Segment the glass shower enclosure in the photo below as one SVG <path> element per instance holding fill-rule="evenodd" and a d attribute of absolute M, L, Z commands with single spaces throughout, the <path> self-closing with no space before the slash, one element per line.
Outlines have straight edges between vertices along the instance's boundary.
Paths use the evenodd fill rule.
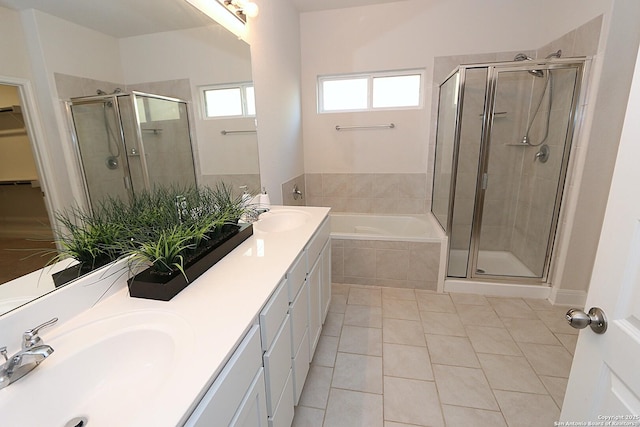
<path fill-rule="evenodd" d="M 529 283 L 544 283 L 548 276 L 552 249 L 558 221 L 576 115 L 577 102 L 585 59 L 574 59 L 532 60 L 485 64 L 461 65 L 440 85 L 433 187 L 432 212 L 446 232 L 449 240 L 447 277 L 458 278 Z"/>
<path fill-rule="evenodd" d="M 118 93 L 71 99 L 66 106 L 73 126 L 73 134 L 78 160 L 84 179 L 85 190 L 91 206 L 96 207 L 104 200 L 111 197 L 128 201 L 137 193 L 145 189 L 150 190 L 157 185 L 174 185 L 180 187 L 195 186 L 196 180 L 189 125 L 187 102 L 178 99 L 137 92 Z"/>

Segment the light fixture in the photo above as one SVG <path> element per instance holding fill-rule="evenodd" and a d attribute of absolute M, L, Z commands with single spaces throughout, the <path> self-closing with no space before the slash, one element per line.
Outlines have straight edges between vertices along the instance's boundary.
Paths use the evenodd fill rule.
<path fill-rule="evenodd" d="M 258 14 L 258 6 L 254 3 L 247 0 L 185 0 L 189 3 L 230 31 L 242 40 L 246 35 L 246 30 L 245 25 L 247 16 L 254 17 Z"/>
<path fill-rule="evenodd" d="M 258 6 L 257 4 L 247 0 L 218 0 L 232 13 L 239 19 L 244 23 L 246 23 L 246 18 L 250 16 L 252 18 L 258 16 Z"/>

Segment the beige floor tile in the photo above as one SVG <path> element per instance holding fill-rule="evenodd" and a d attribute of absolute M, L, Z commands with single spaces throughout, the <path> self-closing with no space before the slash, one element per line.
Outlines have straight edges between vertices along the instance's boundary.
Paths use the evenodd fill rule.
<path fill-rule="evenodd" d="M 307 407 L 303 406 L 297 406 L 295 409 L 295 413 L 292 425 L 292 427 L 322 427 L 324 418 L 325 411 L 320 409 Z"/>
<path fill-rule="evenodd" d="M 317 345 L 315 353 L 313 357 L 312 363 L 319 366 L 332 367 L 334 366 L 337 353 L 339 338 L 325 335 L 321 335 Z"/>
<path fill-rule="evenodd" d="M 415 301 L 416 297 L 414 289 L 406 289 L 400 288 L 382 287 L 382 296 L 383 300 L 391 298 L 391 299 L 395 299 L 410 300 Z"/>
<path fill-rule="evenodd" d="M 500 407 L 509 427 L 530 427 L 553 426 L 559 419 L 560 412 L 553 400 L 549 395 L 540 395 L 508 391 L 495 390 L 495 395 Z"/>
<path fill-rule="evenodd" d="M 382 304 L 382 317 L 409 320 L 414 320 L 421 321 L 417 302 L 416 301 L 395 299 L 383 299 Z"/>
<path fill-rule="evenodd" d="M 333 372 L 332 368 L 311 365 L 300 399 L 299 405 L 316 408 L 324 410 L 326 406 L 332 379 Z"/>
<path fill-rule="evenodd" d="M 513 356 L 486 354 L 477 354 L 491 388 L 493 389 L 534 393 L 541 394 L 548 394 L 546 389 L 525 357 L 521 356 Z"/>
<path fill-rule="evenodd" d="M 503 318 L 503 323 L 516 342 L 555 345 L 560 345 L 560 343 L 555 336 L 546 326 L 542 321 L 534 318 L 527 319 L 511 318 Z"/>
<path fill-rule="evenodd" d="M 455 305 L 489 305 L 488 301 L 485 296 L 481 295 L 474 294 L 452 293 L 451 292 L 450 296 L 453 301 Z"/>
<path fill-rule="evenodd" d="M 420 346 L 426 346 L 422 325 L 419 321 L 383 318 L 383 341 L 386 343 L 390 343 Z"/>
<path fill-rule="evenodd" d="M 416 425 L 415 424 L 409 425 L 411 424 L 399 423 L 391 421 L 384 421 L 384 427 L 416 427 Z"/>
<path fill-rule="evenodd" d="M 344 319 L 344 324 L 346 325 L 366 327 L 382 328 L 382 307 L 359 305 L 348 305 L 345 312 Z"/>
<path fill-rule="evenodd" d="M 466 332 L 459 316 L 455 313 L 447 313 L 420 311 L 424 333 L 431 334 L 461 336 L 466 336 Z"/>
<path fill-rule="evenodd" d="M 523 299 L 519 298 L 506 298 L 488 297 L 487 299 L 498 315 L 502 317 L 527 318 L 528 319 L 536 317 L 534 311 L 527 305 Z"/>
<path fill-rule="evenodd" d="M 426 334 L 427 347 L 433 364 L 438 364 L 479 368 L 480 364 L 469 339 L 465 337 Z"/>
<path fill-rule="evenodd" d="M 516 343 L 511 336 L 506 328 L 500 328 L 480 326 L 467 326 L 466 330 L 469 338 L 475 351 L 479 353 L 485 353 L 509 355 L 521 355 L 522 353 Z"/>
<path fill-rule="evenodd" d="M 382 395 L 350 391 L 348 390 L 332 389 L 325 417 L 324 427 L 383 427 L 383 399 Z"/>
<path fill-rule="evenodd" d="M 347 301 L 347 295 L 333 294 L 331 298 L 329 309 L 330 312 L 340 313 L 344 313 L 346 309 Z"/>
<path fill-rule="evenodd" d="M 416 298 L 418 302 L 420 310 L 423 311 L 441 312 L 456 313 L 456 308 L 449 294 L 435 293 L 433 292 L 416 290 Z"/>
<path fill-rule="evenodd" d="M 568 380 L 567 378 L 540 376 L 540 378 L 543 383 L 559 408 L 562 408 L 562 404 L 564 399 Z"/>
<path fill-rule="evenodd" d="M 349 291 L 350 287 L 348 284 L 344 284 L 332 283 L 331 288 L 332 295 L 336 295 L 338 294 L 348 296 Z"/>
<path fill-rule="evenodd" d="M 383 346 L 383 372 L 385 376 L 389 376 L 407 378 L 422 380 L 434 380 L 429 353 L 426 347 L 410 346 L 397 344 L 385 343 Z"/>
<path fill-rule="evenodd" d="M 472 305 L 463 305 L 458 307 L 458 315 L 464 325 L 478 325 L 490 327 L 503 327 L 505 326 L 491 306 Z"/>
<path fill-rule="evenodd" d="M 563 308 L 560 310 L 542 311 L 536 312 L 538 317 L 552 332 L 573 335 L 578 335 L 579 330 L 574 328 L 570 326 L 566 319 L 566 314 L 567 308 Z"/>
<path fill-rule="evenodd" d="M 578 335 L 574 335 L 555 333 L 556 338 L 560 341 L 565 348 L 573 355 L 574 355 L 578 337 Z"/>
<path fill-rule="evenodd" d="M 342 332 L 338 347 L 338 351 L 343 352 L 376 356 L 382 356 L 382 330 L 377 328 L 369 328 L 347 325 L 343 325 Z"/>
<path fill-rule="evenodd" d="M 326 319 L 321 331 L 322 335 L 326 335 L 330 336 L 339 337 L 340 335 L 344 319 L 344 314 L 329 311 L 327 315 Z"/>
<path fill-rule="evenodd" d="M 444 425 L 436 387 L 434 382 L 391 377 L 384 377 L 384 416 L 386 420 L 408 423 L 416 425 L 429 426 L 435 427 Z"/>
<path fill-rule="evenodd" d="M 332 381 L 332 387 L 357 391 L 361 391 L 371 393 L 377 393 L 381 394 L 383 392 L 382 383 L 382 358 L 378 357 L 363 355 L 344 353 L 338 353 Z"/>
<path fill-rule="evenodd" d="M 481 369 L 463 367 L 439 365 L 433 364 L 434 375 L 440 398 L 442 403 L 479 409 L 498 410 L 498 406 L 483 372 Z"/>
<path fill-rule="evenodd" d="M 442 407 L 447 427 L 507 427 L 506 423 L 501 412 L 462 407 L 457 406 L 443 405 Z"/>
<path fill-rule="evenodd" d="M 532 310 L 537 311 L 547 311 L 552 310 L 556 307 L 555 306 L 545 299 L 535 299 L 525 298 L 524 300 L 525 302 Z"/>
<path fill-rule="evenodd" d="M 349 291 L 348 304 L 362 305 L 381 306 L 381 288 L 373 289 L 375 288 L 357 287 L 351 287 Z"/>
<path fill-rule="evenodd" d="M 523 353 L 530 363 L 538 375 L 550 376 L 568 378 L 573 358 L 571 354 L 562 346 L 520 343 L 519 345 Z"/>

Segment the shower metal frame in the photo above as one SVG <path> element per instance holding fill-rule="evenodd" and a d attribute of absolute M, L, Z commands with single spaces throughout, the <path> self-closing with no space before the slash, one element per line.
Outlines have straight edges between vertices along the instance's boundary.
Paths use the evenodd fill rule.
<path fill-rule="evenodd" d="M 139 154 L 143 172 L 144 187 L 149 190 L 151 186 L 146 160 L 144 142 L 142 136 L 142 129 L 137 119 L 139 112 L 135 97 L 141 96 L 185 104 L 187 115 L 187 124 L 193 164 L 194 178 L 197 183 L 196 163 L 195 154 L 193 148 L 193 139 L 191 118 L 189 102 L 182 99 L 137 91 L 130 91 L 107 94 L 77 97 L 64 101 L 65 109 L 78 169 L 81 175 L 86 205 L 93 210 L 84 167 L 81 156 L 78 136 L 76 131 L 72 109 L 73 105 L 93 104 L 97 101 L 112 102 L 116 119 L 117 129 L 120 139 L 119 143 L 123 149 L 126 172 L 124 179 L 128 181 L 126 188 L 130 198 L 133 191 L 129 161 L 126 149 L 124 128 L 122 121 L 118 97 L 130 96 L 130 101 L 136 121 L 135 131 L 136 141 L 140 150 Z"/>
<path fill-rule="evenodd" d="M 577 107 L 585 77 L 585 67 L 586 57 L 574 57 L 572 58 L 557 58 L 541 60 L 478 63 L 472 64 L 462 64 L 448 74 L 439 87 L 457 73 L 459 74 L 458 87 L 458 107 L 456 111 L 451 178 L 449 193 L 449 207 L 445 233 L 450 237 L 452 232 L 456 190 L 462 117 L 466 80 L 466 70 L 487 68 L 484 109 L 482 117 L 482 127 L 475 192 L 474 208 L 470 237 L 469 251 L 465 278 L 453 277 L 457 279 L 509 283 L 517 282 L 525 284 L 536 284 L 547 283 L 565 186 L 570 154 L 579 117 Z M 542 275 L 540 277 L 514 276 L 476 273 L 477 269 L 485 191 L 482 187 L 483 175 L 488 172 L 488 167 L 495 102 L 495 94 L 499 72 L 509 72 L 576 68 L 576 74 L 566 136 L 562 161 L 557 186 L 552 220 L 549 231 Z M 449 251 L 447 251 L 447 266 L 449 258 Z M 524 143 L 522 147 L 530 147 Z"/>

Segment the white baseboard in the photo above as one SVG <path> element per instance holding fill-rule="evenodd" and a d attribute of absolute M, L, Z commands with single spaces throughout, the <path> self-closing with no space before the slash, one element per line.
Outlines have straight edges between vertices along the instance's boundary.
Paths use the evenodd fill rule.
<path fill-rule="evenodd" d="M 488 296 L 509 297 L 516 297 L 538 299 L 550 299 L 551 288 L 545 285 L 529 285 L 505 283 L 495 283 L 472 281 L 446 279 L 444 285 L 444 292 L 470 293 Z"/>
<path fill-rule="evenodd" d="M 553 288 L 552 287 L 549 299 L 554 305 L 565 306 L 570 306 L 578 308 L 583 308 L 586 301 L 587 293 L 586 291 L 568 290 Z"/>

